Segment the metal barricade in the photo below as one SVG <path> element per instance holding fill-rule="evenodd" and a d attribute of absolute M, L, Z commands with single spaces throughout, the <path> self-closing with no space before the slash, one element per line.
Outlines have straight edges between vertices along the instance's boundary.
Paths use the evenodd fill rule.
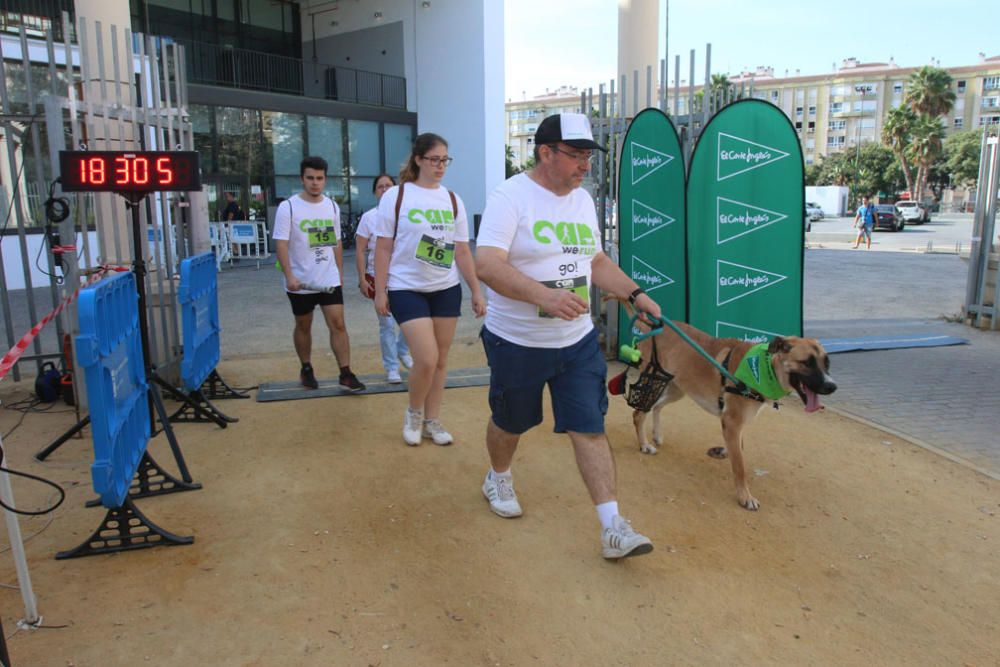
<path fill-rule="evenodd" d="M 232 256 L 227 225 L 225 222 L 209 222 L 209 229 L 210 245 L 215 257 L 216 270 L 221 272 L 222 263 L 230 261 Z"/>
<path fill-rule="evenodd" d="M 255 261 L 259 270 L 261 261 L 270 257 L 267 239 L 267 230 L 265 221 L 230 221 L 223 224 L 227 227 L 228 243 L 231 254 L 229 261 L 230 265 L 237 260 L 245 259 Z"/>

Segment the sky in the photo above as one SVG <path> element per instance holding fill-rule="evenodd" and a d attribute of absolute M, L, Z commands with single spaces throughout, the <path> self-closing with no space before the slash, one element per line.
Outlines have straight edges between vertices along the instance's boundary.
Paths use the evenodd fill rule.
<path fill-rule="evenodd" d="M 669 66 L 672 73 L 675 55 L 681 54 L 682 80 L 687 78 L 690 49 L 696 49 L 696 83 L 704 78 L 705 43 L 712 43 L 712 72 L 734 74 L 761 66 L 772 66 L 776 77 L 799 70 L 802 75 L 830 73 L 844 58 L 855 57 L 864 62 L 888 62 L 891 56 L 902 67 L 929 65 L 933 57 L 944 67 L 978 63 L 980 51 L 989 57 L 1000 55 L 1000 3 L 996 0 L 835 0 L 823 3 L 806 0 L 669 0 Z M 595 88 L 614 79 L 617 59 L 617 28 L 618 0 L 505 0 L 505 100 L 523 100 L 563 85 Z M 664 0 L 660 0 L 660 58 L 664 51 Z"/>

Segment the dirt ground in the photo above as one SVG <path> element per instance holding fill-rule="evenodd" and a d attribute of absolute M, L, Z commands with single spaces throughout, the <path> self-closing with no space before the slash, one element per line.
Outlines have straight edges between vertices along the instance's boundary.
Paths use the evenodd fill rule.
<path fill-rule="evenodd" d="M 67 501 L 53 516 L 21 521 L 44 629 L 14 632 L 23 612 L 10 553 L 0 557 L 2 619 L 16 667 L 109 667 L 154 664 L 214 666 L 441 665 L 1000 665 L 1000 483 L 878 430 L 831 413 L 808 415 L 791 399 L 781 411 L 766 410 L 747 433 L 748 458 L 761 511 L 750 513 L 736 504 L 728 462 L 709 459 L 704 450 L 722 442 L 718 422 L 686 401 L 666 410 L 668 442 L 655 457 L 640 454 L 634 444 L 629 410 L 620 399 L 612 401 L 607 427 L 618 465 L 619 497 L 624 514 L 656 544 L 652 554 L 612 564 L 600 557 L 599 526 L 565 438 L 551 433 L 551 418 L 523 439 L 513 470 L 525 517 L 505 521 L 490 513 L 479 489 L 488 464 L 482 440 L 487 413 L 486 388 L 448 390 L 444 417 L 457 442 L 453 447 L 404 447 L 399 434 L 406 395 L 354 396 L 286 402 L 225 401 L 220 406 L 241 420 L 226 430 L 194 423 L 175 427 L 191 471 L 204 490 L 137 501 L 144 513 L 169 531 L 196 537 L 196 544 L 57 562 L 53 553 L 79 544 L 99 524 L 103 510 L 82 507 L 90 496 L 90 440 L 73 440 L 41 465 L 30 456 L 72 423 L 72 414 L 30 414 L 4 444 L 15 467 L 52 478 L 67 487 Z M 235 386 L 292 378 L 296 369 L 292 354 L 224 360 L 219 370 Z M 19 479 L 14 490 L 21 507 L 43 506 L 51 493 Z M 469 340 L 453 349 L 452 367 L 484 365 L 480 346 Z M 376 372 L 375 349 L 356 349 L 354 367 L 360 372 Z M 150 447 L 164 467 L 175 468 L 161 435 Z M 1 393 L 6 405 L 29 390 L 6 382 Z M 8 432 L 21 415 L 0 409 L 0 431 Z M 335 367 L 330 357 L 316 361 L 318 374 L 329 376 Z"/>

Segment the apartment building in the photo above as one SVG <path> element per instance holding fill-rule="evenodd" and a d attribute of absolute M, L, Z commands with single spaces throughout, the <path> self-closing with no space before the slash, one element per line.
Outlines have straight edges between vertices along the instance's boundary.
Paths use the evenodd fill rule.
<path fill-rule="evenodd" d="M 753 97 L 771 102 L 783 110 L 798 131 L 806 164 L 812 164 L 823 156 L 857 146 L 859 142 L 881 141 L 883 124 L 887 113 L 903 103 L 908 77 L 921 66 L 903 67 L 892 61 L 888 63 L 862 63 L 854 58 L 847 58 L 829 74 L 775 76 L 773 68 L 765 67 L 728 77 L 734 85 L 751 92 Z M 942 121 L 947 134 L 988 125 L 1000 125 L 1000 56 L 988 57 L 981 53 L 977 64 L 945 68 L 952 77 L 956 101 L 953 109 Z M 520 164 L 531 155 L 531 139 L 538 122 L 546 115 L 564 110 L 579 110 L 581 95 L 575 88 L 564 87 L 527 100 L 508 102 L 506 106 L 506 142 L 513 150 L 516 164 Z M 681 117 L 687 115 L 689 90 L 682 86 L 676 109 Z M 671 88 L 668 92 L 668 107 L 672 112 L 675 106 L 674 92 Z M 693 90 L 696 95 L 703 87 L 699 85 Z"/>

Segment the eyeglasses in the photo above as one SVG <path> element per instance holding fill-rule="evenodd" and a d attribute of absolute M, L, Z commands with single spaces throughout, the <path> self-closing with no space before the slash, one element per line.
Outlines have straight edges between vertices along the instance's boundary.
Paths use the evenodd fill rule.
<path fill-rule="evenodd" d="M 422 159 L 431 163 L 434 167 L 443 166 L 448 167 L 454 160 L 454 158 L 449 156 L 443 157 L 423 157 L 422 155 Z"/>
<path fill-rule="evenodd" d="M 562 154 L 582 164 L 590 162 L 593 156 L 593 153 L 573 153 L 559 149 L 556 145 L 549 146 L 554 152 Z"/>

